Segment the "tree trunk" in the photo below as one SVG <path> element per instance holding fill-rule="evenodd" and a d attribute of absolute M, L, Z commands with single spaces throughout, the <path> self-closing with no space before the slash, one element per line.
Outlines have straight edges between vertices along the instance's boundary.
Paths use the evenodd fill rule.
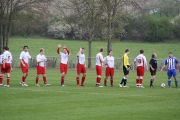
<path fill-rule="evenodd" d="M 92 39 L 89 39 L 88 42 L 88 68 L 91 68 L 92 64 L 91 62 L 92 58 L 91 60 L 92 54 Z"/>
<path fill-rule="evenodd" d="M 112 29 L 111 24 L 111 17 L 110 19 L 111 16 L 109 12 L 108 15 L 108 25 L 107 38 L 107 55 L 112 48 L 111 43 L 111 37 L 112 39 L 111 35 L 112 31 L 110 30 Z"/>

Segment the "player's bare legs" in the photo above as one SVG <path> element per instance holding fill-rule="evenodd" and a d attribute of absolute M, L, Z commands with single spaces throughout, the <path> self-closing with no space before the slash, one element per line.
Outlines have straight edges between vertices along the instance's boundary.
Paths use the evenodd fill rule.
<path fill-rule="evenodd" d="M 64 72 L 62 72 L 61 77 L 61 86 L 64 86 L 64 79 L 66 75 L 66 73 Z"/>
<path fill-rule="evenodd" d="M 104 80 L 104 86 L 108 86 L 107 85 L 108 76 L 106 76 Z"/>
<path fill-rule="evenodd" d="M 38 80 L 39 82 L 39 74 L 36 75 L 36 79 L 35 86 L 38 87 L 39 87 Z"/>
<path fill-rule="evenodd" d="M 83 75 L 81 81 L 81 86 L 84 86 L 84 82 L 86 78 L 86 73 L 83 73 Z"/>
<path fill-rule="evenodd" d="M 113 86 L 113 76 L 110 76 L 110 82 L 112 88 Z"/>

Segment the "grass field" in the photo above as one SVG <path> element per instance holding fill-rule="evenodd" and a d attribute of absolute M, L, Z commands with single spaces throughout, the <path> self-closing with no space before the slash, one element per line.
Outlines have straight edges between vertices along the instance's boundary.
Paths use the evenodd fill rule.
<path fill-rule="evenodd" d="M 116 71 L 114 83 L 114 87 L 95 88 L 95 70 L 87 70 L 87 78 L 85 87 L 75 87 L 75 69 L 70 69 L 65 81 L 65 87 L 59 87 L 59 79 L 60 75 L 58 69 L 47 69 L 47 76 L 48 82 L 53 86 L 45 87 L 34 87 L 36 69 L 30 69 L 28 80 L 30 86 L 26 88 L 19 85 L 19 82 L 21 78 L 21 72 L 19 68 L 14 68 L 12 73 L 11 88 L 0 88 L 0 120 L 124 120 L 179 120 L 180 116 L 180 89 L 174 88 L 174 82 L 172 82 L 172 89 L 164 88 L 166 89 L 160 88 L 160 84 L 167 81 L 166 72 L 157 72 L 157 80 L 155 83 L 155 88 L 151 89 L 149 87 L 149 79 L 150 75 L 147 71 L 144 82 L 145 89 L 137 89 L 135 86 L 135 72 L 131 71 L 129 78 L 128 84 L 131 88 L 118 88 L 119 79 L 122 77 L 122 71 Z M 10 45 L 11 50 L 14 55 L 19 55 L 22 46 L 26 44 L 30 45 L 30 51 L 33 56 L 37 54 L 40 47 L 43 46 L 46 50 L 47 55 L 52 56 L 56 55 L 54 48 L 58 43 L 67 44 L 71 49 L 74 55 L 78 49 L 78 47 L 83 46 L 87 47 L 87 43 L 80 41 L 66 41 L 48 40 L 34 39 L 23 40 L 23 38 L 11 38 Z M 115 56 L 120 56 L 127 47 L 131 48 L 131 58 L 137 55 L 139 47 L 144 48 L 148 57 L 150 57 L 151 53 L 155 51 L 158 53 L 160 58 L 165 58 L 168 51 L 173 51 L 176 56 L 180 59 L 180 52 L 179 43 L 174 43 L 170 44 L 166 43 L 159 44 L 139 43 L 141 44 L 130 42 L 113 42 L 113 48 Z M 107 44 L 104 42 L 93 42 L 93 54 L 94 56 L 99 47 L 103 47 Z M 180 81 L 180 76 L 178 72 L 178 78 Z M 40 80 L 40 84 L 42 85 L 42 80 Z"/>

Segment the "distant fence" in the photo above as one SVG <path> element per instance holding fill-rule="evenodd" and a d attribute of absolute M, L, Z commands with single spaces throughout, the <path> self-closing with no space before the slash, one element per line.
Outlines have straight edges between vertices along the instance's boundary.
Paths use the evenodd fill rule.
<path fill-rule="evenodd" d="M 59 68 L 59 64 L 60 62 L 59 57 L 49 56 L 47 58 L 47 62 L 46 67 L 49 68 Z M 77 61 L 76 57 L 69 57 L 68 69 L 69 68 L 76 68 L 76 65 Z M 123 70 L 122 69 L 122 58 L 115 58 L 115 69 Z M 13 61 L 13 67 L 17 68 L 20 67 L 20 61 L 18 57 L 14 56 Z M 37 67 L 36 66 L 37 64 L 36 59 L 34 56 L 31 61 L 30 59 L 29 66 L 31 68 Z M 95 67 L 95 57 L 92 57 L 91 60 L 91 68 L 94 69 Z M 163 59 L 159 59 L 161 60 L 158 60 L 158 69 L 162 69 L 161 68 L 163 64 Z M 130 59 L 130 63 L 132 66 L 131 65 L 132 69 L 133 71 L 135 67 L 134 64 L 134 59 Z M 88 58 L 86 58 L 86 65 L 88 65 Z"/>

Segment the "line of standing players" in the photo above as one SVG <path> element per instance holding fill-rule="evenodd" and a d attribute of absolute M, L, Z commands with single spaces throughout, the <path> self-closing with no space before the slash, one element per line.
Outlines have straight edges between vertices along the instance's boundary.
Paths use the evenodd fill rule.
<path fill-rule="evenodd" d="M 153 87 L 153 84 L 156 78 L 156 72 L 158 68 L 157 65 L 157 54 L 153 53 L 149 63 L 149 68 L 148 66 L 146 58 L 144 55 L 144 50 L 141 49 L 138 56 L 134 59 L 134 64 L 136 68 L 137 73 L 136 84 L 137 88 L 144 88 L 143 83 L 144 76 L 145 70 L 149 70 L 151 74 L 150 83 L 150 87 Z M 96 87 L 104 87 L 101 85 L 102 73 L 104 64 L 106 68 L 105 73 L 104 86 L 107 86 L 107 82 L 109 77 L 110 77 L 110 86 L 113 86 L 114 76 L 115 59 L 113 56 L 113 52 L 111 49 L 106 57 L 103 57 L 103 50 L 102 47 L 96 55 L 96 76 L 97 74 L 96 83 Z M 3 86 L 3 82 L 4 77 L 5 73 L 7 77 L 7 81 L 4 86 L 6 87 L 10 87 L 10 74 L 12 70 L 12 66 L 11 66 L 13 59 L 11 52 L 10 52 L 8 47 L 4 47 L 4 51 L 0 55 L 0 86 Z M 42 75 L 44 84 L 44 86 L 46 86 L 51 85 L 47 83 L 46 76 L 46 65 L 47 59 L 45 55 L 45 51 L 44 48 L 41 48 L 38 55 L 36 57 L 36 61 L 37 61 L 35 86 L 39 88 L 39 76 Z M 70 50 L 65 46 L 58 45 L 57 52 L 59 56 L 60 60 L 60 67 L 59 65 L 61 76 L 60 80 L 60 84 L 63 88 L 64 84 L 65 77 L 68 71 L 68 62 L 70 54 Z M 85 49 L 81 47 L 77 55 L 77 65 L 76 67 L 77 71 L 76 80 L 77 86 L 84 86 L 84 84 L 86 77 L 85 51 Z M 169 89 L 171 86 L 171 78 L 174 77 L 175 82 L 175 86 L 177 89 L 178 85 L 178 81 L 176 78 L 176 69 L 179 64 L 177 58 L 173 56 L 172 52 L 169 52 L 168 57 L 164 62 L 164 65 L 161 70 L 162 72 L 165 67 L 167 68 L 168 82 L 167 81 Z M 28 46 L 23 46 L 23 50 L 20 54 L 20 65 L 22 72 L 22 81 L 19 83 L 23 86 L 28 86 L 26 79 L 28 75 L 29 69 L 29 59 L 32 59 L 31 55 L 30 55 L 28 50 Z M 123 56 L 122 55 L 123 71 L 124 75 L 120 81 L 119 86 L 122 87 L 128 87 L 127 84 L 129 72 L 131 70 L 131 66 L 129 62 L 129 58 L 128 56 L 131 50 L 127 49 L 126 49 Z M 82 78 L 80 80 L 80 78 L 81 73 L 82 74 Z"/>

